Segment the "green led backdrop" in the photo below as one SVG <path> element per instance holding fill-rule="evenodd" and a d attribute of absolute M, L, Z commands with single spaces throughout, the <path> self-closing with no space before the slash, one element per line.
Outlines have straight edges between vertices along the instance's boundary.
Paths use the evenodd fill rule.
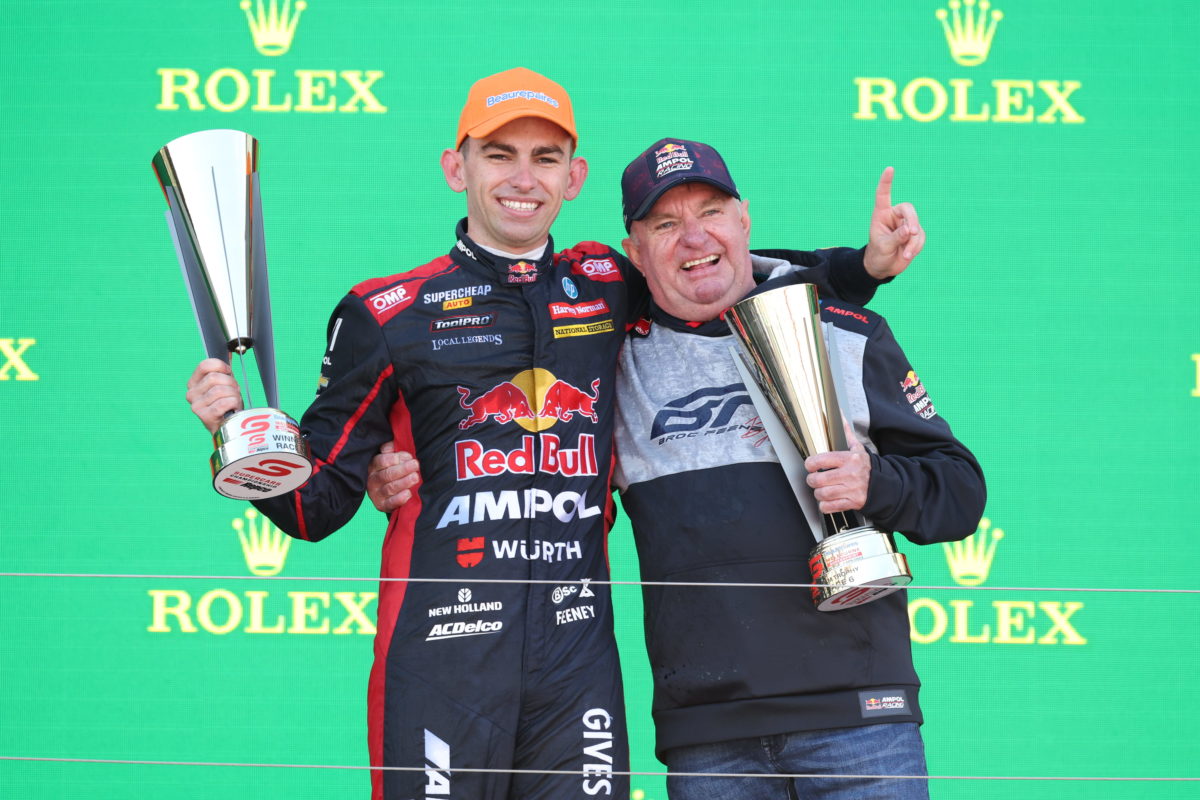
<path fill-rule="evenodd" d="M 33 758 L 365 766 L 365 698 L 382 521 L 371 509 L 324 543 L 242 549 L 265 521 L 211 491 L 205 461 L 211 445 L 183 402 L 185 379 L 202 354 L 149 160 L 161 144 L 198 128 L 237 127 L 259 138 L 282 407 L 298 417 L 313 393 L 329 310 L 353 283 L 423 263 L 447 250 L 463 200 L 446 189 L 438 164 L 472 80 L 520 64 L 551 75 L 571 90 L 591 177 L 555 227 L 556 242 L 620 239 L 618 174 L 630 157 L 667 134 L 719 146 L 751 204 L 758 246 L 861 244 L 879 171 L 896 166 L 896 199 L 913 201 L 929 234 L 927 247 L 908 273 L 876 297 L 942 413 L 981 459 L 989 480 L 988 524 L 961 553 L 906 546 L 919 586 L 910 595 L 933 775 L 1145 778 L 1200 777 L 1200 742 L 1191 708 L 1199 651 L 1196 594 L 1088 592 L 1084 589 L 1196 589 L 1200 331 L 1196 328 L 1195 177 L 1200 173 L 1195 4 L 1000 0 L 990 48 L 952 49 L 935 0 L 844 2 L 441 4 L 307 0 L 290 40 L 257 41 L 239 1 L 45 0 L 3 4 L 0 56 L 0 572 L 158 577 L 0 577 L 0 757 L 0 796 L 11 798 L 334 798 L 366 796 L 367 774 L 359 770 L 71 763 Z M 943 781 L 932 784 L 934 798 L 1179 798 L 1196 796 L 1197 783 Z M 654 758 L 638 587 L 616 589 L 636 770 L 661 771 Z M 624 520 L 610 538 L 616 579 L 637 580 L 636 560 Z M 661 777 L 635 778 L 639 798 L 666 800 Z"/>

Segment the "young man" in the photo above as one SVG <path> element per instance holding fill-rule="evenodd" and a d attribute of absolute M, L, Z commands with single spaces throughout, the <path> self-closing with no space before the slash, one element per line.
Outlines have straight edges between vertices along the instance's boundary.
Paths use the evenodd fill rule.
<path fill-rule="evenodd" d="M 631 267 L 621 254 L 593 241 L 556 253 L 548 232 L 564 201 L 576 197 L 587 175 L 586 162 L 574 155 L 577 138 L 570 100 L 561 86 L 527 69 L 513 69 L 482 79 L 470 89 L 455 144 L 440 160 L 449 187 L 467 195 L 467 218 L 459 223 L 450 253 L 411 270 L 357 285 L 333 312 L 318 395 L 300 423 L 318 464 L 310 481 L 295 494 L 255 504 L 290 535 L 317 541 L 350 520 L 362 500 L 369 459 L 386 443 L 420 458 L 425 480 L 411 502 L 391 515 L 383 546 L 375 657 L 369 688 L 369 737 L 372 765 L 395 768 L 373 772 L 374 797 L 455 796 L 492 799 L 628 796 L 628 755 L 609 587 L 587 585 L 608 578 L 604 541 L 612 512 L 610 494 L 615 366 L 629 316 Z M 211 432 L 240 403 L 238 389 L 224 361 L 203 361 L 189 383 L 188 401 Z M 873 292 L 858 250 L 808 256 L 828 276 L 834 262 Z M 907 262 L 874 241 L 870 263 L 882 278 L 900 271 Z M 896 230 L 885 241 L 912 238 Z"/>

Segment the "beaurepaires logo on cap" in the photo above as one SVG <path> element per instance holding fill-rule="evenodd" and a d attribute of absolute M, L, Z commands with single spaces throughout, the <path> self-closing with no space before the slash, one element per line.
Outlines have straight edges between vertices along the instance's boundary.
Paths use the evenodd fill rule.
<path fill-rule="evenodd" d="M 912 642 L 919 644 L 929 644 L 943 640 L 953 644 L 988 644 L 1085 645 L 1089 642 L 1078 630 L 1074 617 L 1086 607 L 1081 601 L 1039 598 L 1060 596 L 1041 594 L 1026 597 L 992 599 L 994 592 L 983 593 L 965 593 L 942 602 L 931 597 L 910 597 L 909 608 Z M 987 583 L 999 545 L 1006 533 L 985 516 L 972 535 L 961 541 L 943 544 L 943 550 L 951 576 L 960 587 L 977 587 Z"/>
<path fill-rule="evenodd" d="M 157 70 L 160 80 L 160 99 L 155 108 L 162 111 L 203 111 L 208 109 L 228 113 L 246 110 L 263 113 L 386 113 L 388 109 L 379 99 L 376 91 L 385 72 L 372 69 L 300 68 L 282 76 L 273 68 L 243 64 L 218 68 L 207 75 L 189 67 L 164 67 Z M 272 58 L 283 56 L 292 48 L 302 14 L 310 7 L 305 0 L 241 0 L 237 3 L 248 26 L 250 42 L 259 54 Z"/>
<path fill-rule="evenodd" d="M 1083 123 L 1087 120 L 1076 107 L 1081 81 L 1068 79 L 994 78 L 988 81 L 964 77 L 951 77 L 944 81 L 934 77 L 912 78 L 900 88 L 896 80 L 886 77 L 856 77 L 857 103 L 853 118 L 860 120 L 913 120 L 926 123 L 945 118 L 952 122 L 1043 123 Z M 950 57 L 956 64 L 974 69 L 988 61 L 999 25 L 1006 15 L 987 0 L 949 0 L 946 8 L 938 8 L 933 15 L 943 34 Z"/>

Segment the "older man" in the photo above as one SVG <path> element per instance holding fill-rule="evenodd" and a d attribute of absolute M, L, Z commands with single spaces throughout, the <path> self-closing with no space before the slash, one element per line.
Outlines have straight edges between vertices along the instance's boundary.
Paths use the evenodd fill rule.
<path fill-rule="evenodd" d="M 617 388 L 617 484 L 634 529 L 643 581 L 715 584 L 704 588 L 645 585 L 646 642 L 653 674 L 657 753 L 671 771 L 667 786 L 672 800 L 723 798 L 927 798 L 926 781 L 872 776 L 925 776 L 917 677 L 912 664 L 905 593 L 832 614 L 817 612 L 806 590 L 728 587 L 719 584 L 810 583 L 806 557 L 816 541 L 762 430 L 729 352 L 731 336 L 719 313 L 750 293 L 805 279 L 802 273 L 757 284 L 754 275 L 788 263 L 749 254 L 750 215 L 719 153 L 702 143 L 664 139 L 635 159 L 623 173 L 623 199 L 628 236 L 623 245 L 654 296 L 648 316 L 634 327 L 621 355 Z M 879 530 L 898 531 L 919 544 L 963 538 L 973 532 L 985 506 L 981 468 L 935 410 L 883 318 L 861 307 L 823 298 L 822 320 L 830 347 L 838 349 L 845 412 L 855 434 L 851 449 L 807 458 L 808 480 L 824 514 L 857 509 Z M 780 778 L 689 777 L 675 773 L 745 773 L 807 776 Z M 666 174 L 657 169 L 665 148 L 688 164 Z"/>
<path fill-rule="evenodd" d="M 369 459 L 386 443 L 422 459 L 425 482 L 410 504 L 392 514 L 383 544 L 375 658 L 368 691 L 369 748 L 373 770 L 374 797 L 569 798 L 628 796 L 628 759 L 619 666 L 612 627 L 609 587 L 604 582 L 616 358 L 624 339 L 635 273 L 621 254 L 593 241 L 556 253 L 548 232 L 564 201 L 579 195 L 588 167 L 575 153 L 577 137 L 570 99 L 560 85 L 524 68 L 485 77 L 472 86 L 460 118 L 456 143 L 440 159 L 447 184 L 466 195 L 467 211 L 449 253 L 410 270 L 356 285 L 331 317 L 317 397 L 301 420 L 318 465 L 307 485 L 287 496 L 255 504 L 290 535 L 318 541 L 351 519 L 362 499 Z M 240 402 L 238 387 L 224 361 L 201 363 L 189 382 L 188 401 L 211 432 Z M 866 259 L 876 279 L 897 273 L 908 263 L 897 247 L 915 247 L 913 227 L 896 223 L 867 250 Z M 807 256 L 823 276 L 858 275 L 868 297 L 874 286 L 858 250 Z"/>

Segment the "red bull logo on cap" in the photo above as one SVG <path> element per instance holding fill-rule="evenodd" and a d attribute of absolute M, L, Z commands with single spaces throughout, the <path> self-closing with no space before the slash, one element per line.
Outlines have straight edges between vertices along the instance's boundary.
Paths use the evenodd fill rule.
<path fill-rule="evenodd" d="M 596 404 L 599 399 L 600 379 L 593 380 L 589 392 L 558 378 L 545 369 L 537 368 L 524 371 L 471 399 L 471 388 L 457 386 L 460 407 L 469 413 L 459 424 L 461 431 L 490 420 L 503 424 L 513 422 L 530 431 L 546 430 L 558 421 L 569 422 L 577 415 L 598 423 Z"/>

